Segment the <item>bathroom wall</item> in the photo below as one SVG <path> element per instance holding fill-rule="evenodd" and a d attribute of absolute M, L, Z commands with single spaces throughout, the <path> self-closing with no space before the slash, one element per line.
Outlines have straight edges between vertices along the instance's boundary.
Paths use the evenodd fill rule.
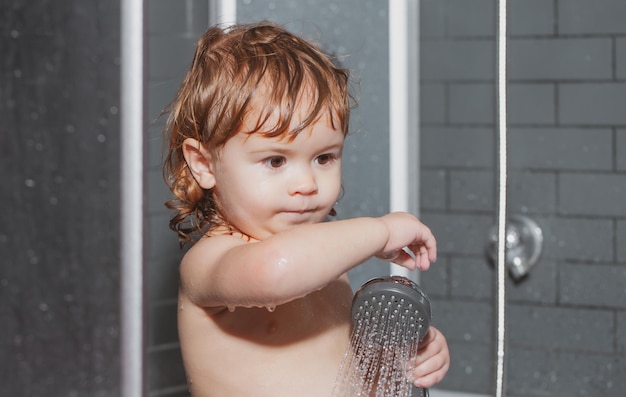
<path fill-rule="evenodd" d="M 525 281 L 508 284 L 508 397 L 553 396 L 623 396 L 626 385 L 626 222 L 626 27 L 626 2 L 615 0 L 510 0 L 509 9 L 508 71 L 509 75 L 509 213 L 528 215 L 542 227 L 545 240 L 541 259 Z M 493 270 L 483 254 L 488 231 L 495 222 L 495 166 L 496 162 L 495 105 L 495 0 L 422 0 L 420 25 L 421 43 L 421 214 L 439 238 L 439 262 L 422 276 L 422 283 L 433 299 L 433 323 L 443 330 L 451 344 L 452 367 L 441 388 L 492 394 L 494 378 L 494 337 Z"/>
<path fill-rule="evenodd" d="M 147 95 L 149 124 L 148 132 L 147 209 L 148 234 L 147 239 L 146 290 L 148 313 L 148 347 L 146 367 L 149 396 L 188 396 L 186 381 L 179 350 L 176 323 L 176 311 L 178 276 L 178 264 L 184 251 L 179 248 L 176 234 L 167 227 L 171 213 L 164 205 L 171 195 L 163 180 L 162 167 L 164 117 L 160 117 L 161 112 L 173 98 L 183 78 L 192 59 L 196 41 L 209 24 L 209 8 L 207 0 L 174 1 L 170 0 L 147 0 L 147 12 L 148 64 L 148 91 Z"/>
<path fill-rule="evenodd" d="M 56 0 L 48 1 L 0 1 L 0 171 L 3 177 L 0 192 L 0 354 L 3 359 L 0 365 L 1 395 L 11 396 L 116 396 L 120 394 L 119 239 L 119 162 L 120 8 L 118 2 Z"/>

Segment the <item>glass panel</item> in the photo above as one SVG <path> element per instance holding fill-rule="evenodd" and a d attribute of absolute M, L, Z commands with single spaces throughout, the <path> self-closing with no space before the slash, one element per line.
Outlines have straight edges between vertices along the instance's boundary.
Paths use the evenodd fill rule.
<path fill-rule="evenodd" d="M 118 2 L 35 2 L 27 1 L 4 2 L 0 8 L 0 48 L 2 68 L 0 96 L 0 168 L 4 174 L 0 198 L 0 340 L 3 359 L 1 373 L 2 396 L 115 396 L 120 394 L 119 239 L 119 181 L 120 11 Z"/>
<path fill-rule="evenodd" d="M 544 243 L 541 257 L 525 278 L 508 284 L 509 392 L 516 395 L 620 395 L 626 386 L 620 373 L 624 373 L 624 300 L 626 223 L 624 156 L 625 152 L 626 97 L 624 43 L 626 7 L 621 1 L 604 0 L 596 2 L 572 1 L 509 1 L 508 80 L 508 141 L 509 172 L 508 214 L 522 214 L 535 221 L 543 231 Z M 495 66 L 496 1 L 422 0 L 420 24 L 421 76 L 421 214 L 439 238 L 439 261 L 421 280 L 434 299 L 435 325 L 441 327 L 453 348 L 452 369 L 440 387 L 467 392 L 490 393 L 494 387 L 493 268 L 484 253 L 490 227 L 495 224 L 496 154 Z"/>

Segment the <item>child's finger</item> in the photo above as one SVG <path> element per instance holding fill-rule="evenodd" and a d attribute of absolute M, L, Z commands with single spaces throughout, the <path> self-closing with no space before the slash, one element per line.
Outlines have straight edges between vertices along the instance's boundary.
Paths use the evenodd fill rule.
<path fill-rule="evenodd" d="M 423 245 L 413 246 L 409 247 L 413 253 L 415 257 L 415 267 L 421 270 L 426 270 L 430 267 L 430 263 L 437 258 Z"/>
<path fill-rule="evenodd" d="M 415 269 L 417 264 L 416 259 L 413 258 L 413 257 L 403 250 L 400 250 L 395 257 L 391 262 L 406 268 L 410 270 L 414 270 Z"/>
<path fill-rule="evenodd" d="M 448 365 L 446 361 L 439 356 L 432 356 L 415 367 L 413 374 L 414 384 L 415 386 L 425 388 L 430 387 L 442 380 L 447 372 Z"/>

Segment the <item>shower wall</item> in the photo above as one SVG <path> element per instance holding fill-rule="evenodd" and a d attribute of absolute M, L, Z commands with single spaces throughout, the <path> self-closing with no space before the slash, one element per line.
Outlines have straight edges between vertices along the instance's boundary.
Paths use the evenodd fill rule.
<path fill-rule="evenodd" d="M 5 0 L 0 2 L 0 168 L 3 180 L 0 197 L 0 355 L 3 359 L 0 365 L 0 394 L 10 396 L 115 396 L 120 394 L 119 237 L 120 186 L 119 182 L 120 8 L 117 2 L 59 0 L 55 1 Z"/>
<path fill-rule="evenodd" d="M 509 171 L 508 211 L 512 214 L 524 214 L 536 221 L 544 231 L 543 255 L 526 280 L 508 284 L 508 397 L 551 396 L 623 396 L 626 389 L 626 212 L 626 24 L 626 2 L 619 0 L 510 0 L 509 5 L 508 73 Z M 494 271 L 484 254 L 488 231 L 495 222 L 495 166 L 496 162 L 495 103 L 495 0 L 422 0 L 420 21 L 421 97 L 421 214 L 438 237 L 440 261 L 428 272 L 422 273 L 422 283 L 433 299 L 433 323 L 444 331 L 451 345 L 452 367 L 441 388 L 492 394 L 494 378 Z"/>
<path fill-rule="evenodd" d="M 209 24 L 209 9 L 207 0 L 174 1 L 170 0 L 147 0 L 148 82 L 148 91 L 147 95 L 149 124 L 148 132 L 147 209 L 147 238 L 146 291 L 148 314 L 148 347 L 146 367 L 149 396 L 189 396 L 178 343 L 176 316 L 178 277 L 178 264 L 184 252 L 179 247 L 175 233 L 167 227 L 171 213 L 164 205 L 171 195 L 163 180 L 162 167 L 164 117 L 160 117 L 161 112 L 173 98 L 179 85 L 182 81 L 193 56 L 196 41 Z"/>

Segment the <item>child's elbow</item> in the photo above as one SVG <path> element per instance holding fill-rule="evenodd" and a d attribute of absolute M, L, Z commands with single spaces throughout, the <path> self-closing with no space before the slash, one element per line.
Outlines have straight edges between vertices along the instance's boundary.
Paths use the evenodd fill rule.
<path fill-rule="evenodd" d="M 303 296 L 302 291 L 298 287 L 299 283 L 296 267 L 292 260 L 280 250 L 270 250 L 263 256 L 263 260 L 259 262 L 257 270 L 253 276 L 259 292 L 263 300 L 267 300 L 267 304 L 273 304 L 278 305 Z"/>

